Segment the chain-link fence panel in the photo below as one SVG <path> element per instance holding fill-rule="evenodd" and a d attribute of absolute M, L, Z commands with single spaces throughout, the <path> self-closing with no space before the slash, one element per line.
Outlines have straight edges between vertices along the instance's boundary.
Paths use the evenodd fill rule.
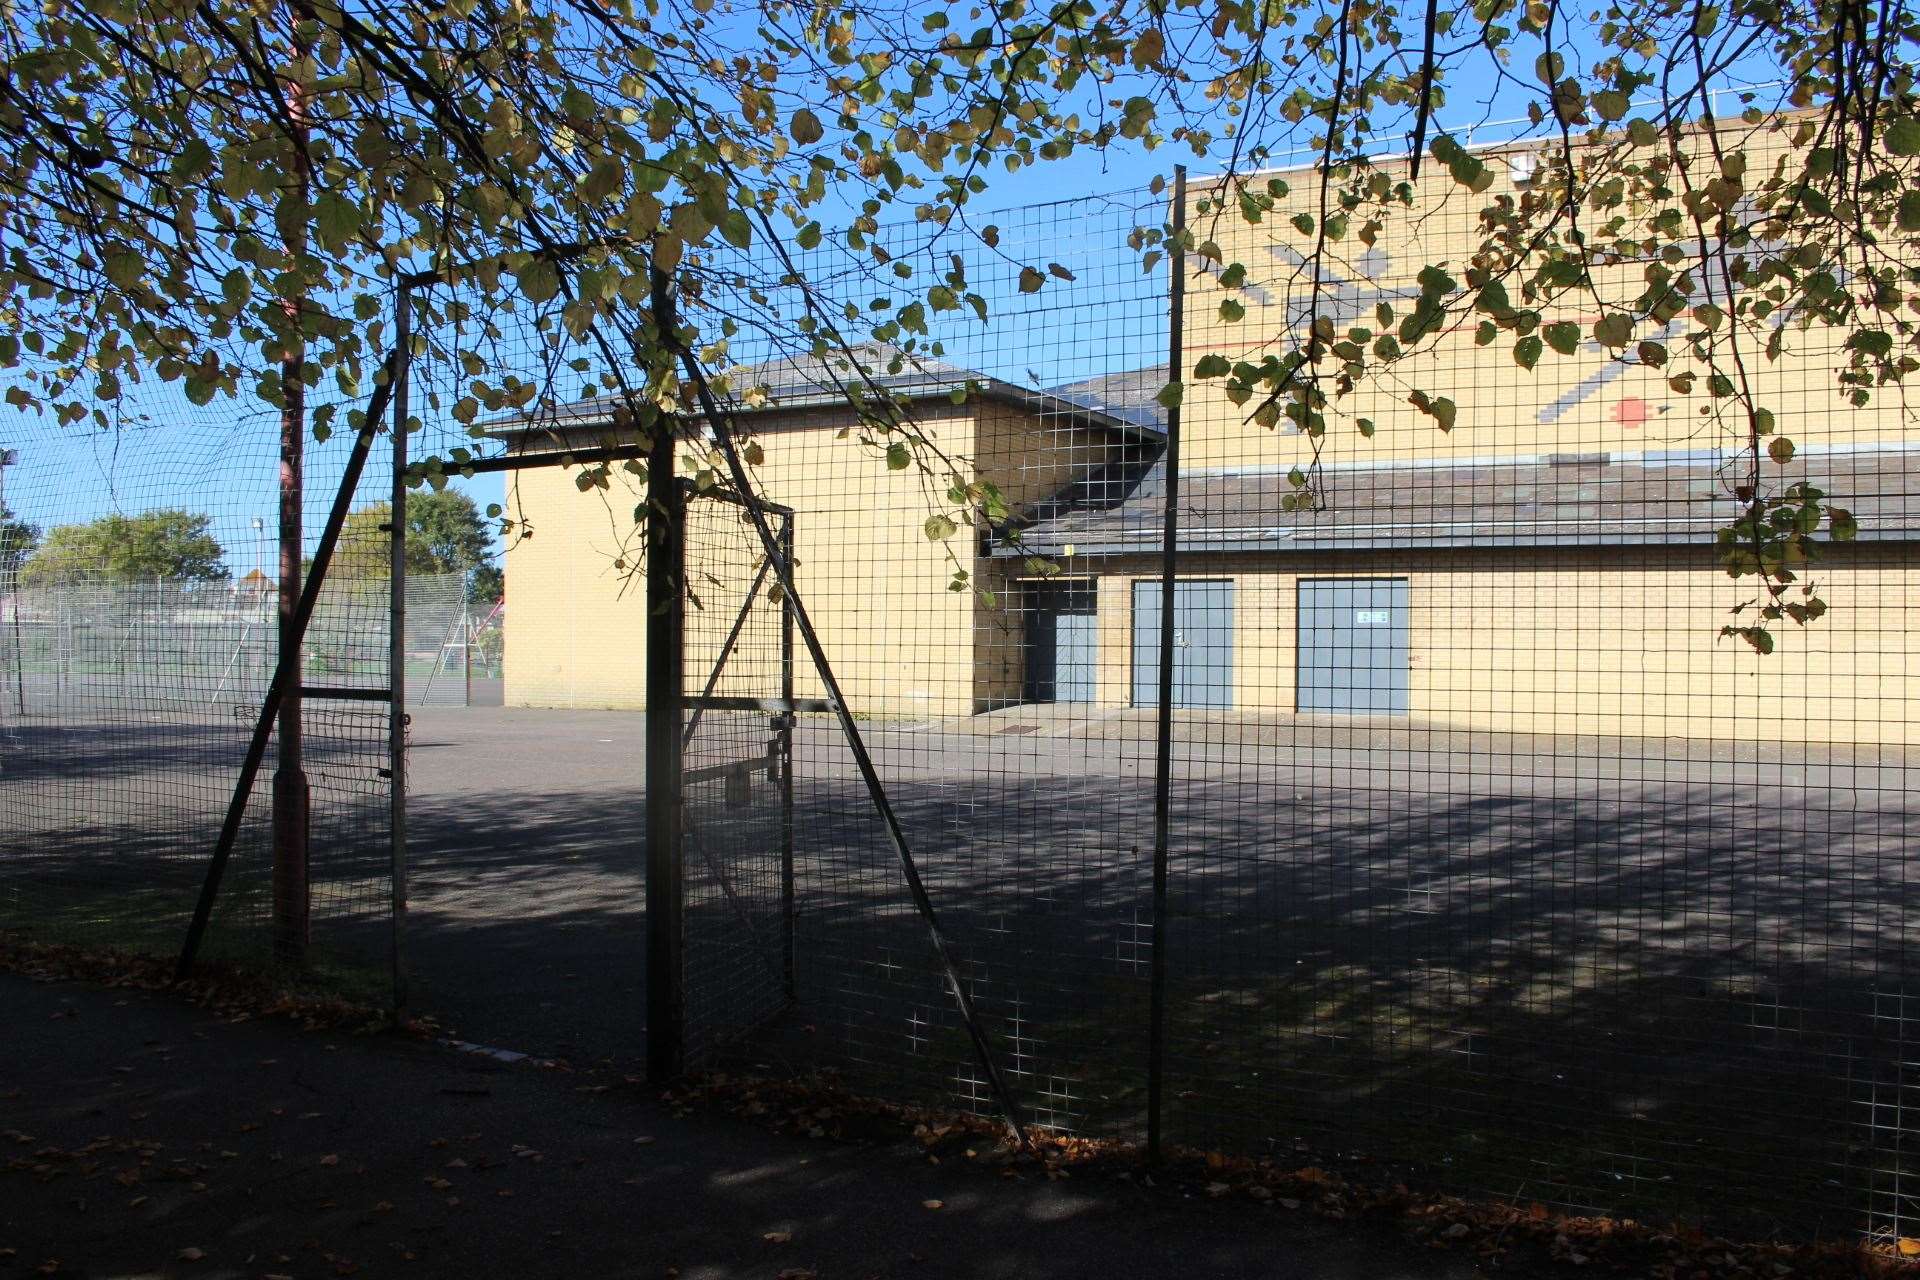
<path fill-rule="evenodd" d="M 796 511 L 796 576 L 1024 1115 L 1067 1131 L 1137 1137 L 1144 1129 L 1154 919 L 1166 930 L 1166 1140 L 1321 1165 L 1355 1161 L 1441 1187 L 1650 1218 L 1799 1233 L 1899 1224 L 1908 1180 L 1905 848 L 1912 834 L 1914 483 L 1908 414 L 1893 401 L 1837 415 L 1817 332 L 1765 376 L 1800 450 L 1766 485 L 1814 484 L 1860 517 L 1863 534 L 1811 570 L 1833 611 L 1765 657 L 1718 634 L 1741 595 L 1713 545 L 1740 498 L 1739 434 L 1714 425 L 1663 372 L 1590 343 L 1537 374 L 1492 360 L 1463 324 L 1396 368 L 1399 382 L 1359 391 L 1324 437 L 1189 378 L 1178 475 L 1167 461 L 1169 280 L 1158 241 L 1171 193 L 1142 192 L 997 215 L 1003 259 L 955 268 L 992 303 L 990 325 L 932 320 L 930 337 L 821 355 L 735 341 L 729 376 L 763 496 Z M 794 1008 L 749 1043 L 752 1052 L 911 1101 L 996 1111 L 882 824 L 832 717 L 809 714 L 795 734 Z M 1344 327 L 1419 296 L 1418 269 L 1470 235 L 1469 208 L 1440 196 L 1399 237 L 1302 263 L 1281 221 L 1248 222 L 1196 184 L 1181 336 L 1184 365 L 1256 363 L 1306 315 L 1310 287 Z M 1171 666 L 1168 896 L 1152 897 L 1161 661 Z M 970 529 L 941 523 L 950 486 L 987 482 L 1004 514 Z M 896 434 L 848 405 L 878 388 L 906 407 L 912 461 L 888 456 Z M 1453 431 L 1405 398 L 1409 387 L 1450 396 Z M 913 261 L 920 230 L 878 233 L 889 260 Z M 1179 517 L 1171 600 L 1162 559 L 1170 504 Z M 823 692 L 803 659 L 798 696 Z M 1044 288 L 1016 273 L 1038 259 Z"/>
<path fill-rule="evenodd" d="M 792 737 L 793 635 L 776 577 L 743 508 L 733 499 L 695 495 L 686 506 L 683 556 L 686 576 L 685 691 L 682 767 L 683 953 L 687 1059 L 700 1064 L 791 1005 L 794 991 L 793 859 L 795 846 Z M 776 536 L 791 538 L 789 519 L 774 512 Z"/>
<path fill-rule="evenodd" d="M 277 420 L 260 412 L 198 410 L 154 388 L 119 418 L 64 426 L 22 417 L 7 427 L 2 520 L 11 537 L 0 595 L 0 640 L 9 682 L 0 735 L 0 926 L 24 937 L 170 956 L 180 951 L 278 654 L 276 513 L 280 456 Z M 392 907 L 388 721 L 388 639 L 387 538 L 379 514 L 393 474 L 378 444 L 362 477 L 338 554 L 347 571 L 329 578 L 318 600 L 298 666 L 307 697 L 303 756 L 311 802 L 308 880 L 312 967 L 339 987 L 384 1000 Z M 246 806 L 203 954 L 255 963 L 269 960 L 272 865 L 269 784 L 278 756 L 272 747 Z M 346 463 L 352 432 L 305 442 L 306 497 L 302 544 L 309 558 Z M 358 405 L 314 399 L 315 421 Z"/>

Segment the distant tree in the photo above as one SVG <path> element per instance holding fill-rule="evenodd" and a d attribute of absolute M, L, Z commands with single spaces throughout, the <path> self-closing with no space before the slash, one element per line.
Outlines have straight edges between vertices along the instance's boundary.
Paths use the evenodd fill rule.
<path fill-rule="evenodd" d="M 488 609 L 504 595 L 504 573 L 497 564 L 489 562 L 476 567 L 468 577 L 467 593 L 470 603 L 481 609 Z"/>
<path fill-rule="evenodd" d="M 212 517 L 179 509 L 158 509 L 131 516 L 113 514 L 86 523 L 55 526 L 24 561 L 20 576 L 26 585 L 47 585 L 86 579 L 123 582 L 161 579 L 221 582 L 230 577 L 221 544 L 209 532 Z"/>
<path fill-rule="evenodd" d="M 410 494 L 407 504 L 406 566 L 409 574 L 467 574 L 468 598 L 477 604 L 499 598 L 503 575 L 490 558 L 490 541 L 486 523 L 474 501 L 462 492 L 449 489 Z M 389 571 L 388 535 L 384 527 L 391 521 L 391 505 L 380 501 L 348 514 L 331 572 L 345 578 L 385 577 Z"/>
<path fill-rule="evenodd" d="M 407 502 L 409 542 L 420 541 L 439 572 L 471 570 L 487 562 L 490 551 L 490 540 L 486 524 L 473 498 L 452 488 L 436 491 L 421 491 L 410 495 Z"/>
<path fill-rule="evenodd" d="M 0 505 L 0 580 L 10 580 L 39 544 L 40 528 L 16 517 L 9 508 Z"/>
<path fill-rule="evenodd" d="M 347 515 L 329 572 L 335 578 L 386 578 L 390 570 L 388 534 L 385 527 L 390 522 L 391 505 L 383 500 L 353 511 Z M 414 536 L 410 530 L 406 545 L 407 568 L 410 573 L 432 573 L 438 571 L 425 544 Z"/>

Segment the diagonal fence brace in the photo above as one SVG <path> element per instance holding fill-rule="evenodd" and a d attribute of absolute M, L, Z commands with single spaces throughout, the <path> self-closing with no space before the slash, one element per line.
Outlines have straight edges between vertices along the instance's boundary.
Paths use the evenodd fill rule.
<path fill-rule="evenodd" d="M 176 979 L 186 978 L 197 957 L 284 696 L 299 678 L 299 653 L 380 421 L 384 418 L 393 395 L 396 377 L 406 355 L 397 344 L 382 366 L 386 377 L 373 391 L 296 606 L 293 622 L 293 644 L 281 649 L 234 788 L 176 967 Z"/>
<path fill-rule="evenodd" d="M 886 828 L 913 901 L 928 930 L 932 945 L 979 1061 L 1002 1113 L 1024 1152 L 1033 1152 L 1016 1104 L 1002 1074 L 974 1003 L 960 976 L 935 907 L 921 877 L 907 838 L 795 585 L 791 563 L 772 530 L 735 445 L 730 417 L 721 409 L 695 356 L 678 340 L 676 316 L 665 276 L 656 271 L 653 283 L 654 320 L 664 340 L 678 356 L 718 448 L 727 462 L 731 482 L 745 507 L 789 603 L 796 626 L 821 679 L 872 802 Z"/>

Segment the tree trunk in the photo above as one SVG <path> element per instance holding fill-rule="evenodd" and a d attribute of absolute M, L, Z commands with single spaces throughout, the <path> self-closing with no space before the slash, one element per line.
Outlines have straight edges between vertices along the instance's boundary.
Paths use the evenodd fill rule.
<path fill-rule="evenodd" d="M 292 967 L 305 966 L 310 933 L 309 833 L 310 829 L 310 792 L 302 761 L 303 725 L 300 685 L 304 677 L 295 618 L 302 588 L 304 439 L 306 428 L 304 385 L 304 343 L 301 333 L 303 299 L 297 295 L 281 300 L 288 332 L 281 359 L 278 609 L 279 647 L 283 669 L 291 673 L 279 711 L 276 768 L 272 781 L 273 893 L 273 944 L 276 961 Z M 297 28 L 305 9 L 296 4 L 289 14 L 291 66 L 285 91 L 286 112 L 296 152 L 294 197 L 304 202 L 308 188 L 304 91 L 300 79 L 307 50 Z M 297 269 L 305 249 L 304 237 L 296 230 L 285 244 L 290 264 Z"/>

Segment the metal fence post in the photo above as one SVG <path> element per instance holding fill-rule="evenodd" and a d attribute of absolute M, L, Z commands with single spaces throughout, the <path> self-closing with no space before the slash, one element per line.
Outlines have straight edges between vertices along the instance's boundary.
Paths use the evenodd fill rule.
<path fill-rule="evenodd" d="M 463 706 L 472 707 L 472 655 L 473 633 L 469 603 L 464 593 L 466 587 L 463 582 L 463 594 L 461 604 L 461 623 L 464 691 L 463 696 Z"/>
<path fill-rule="evenodd" d="M 1148 1054 L 1147 1148 L 1149 1159 L 1158 1160 L 1163 1152 L 1164 1073 L 1166 1028 L 1167 915 L 1176 608 L 1180 410 L 1178 399 L 1167 408 L 1163 524 L 1162 532 L 1157 727 L 1155 766 L 1154 827 Z M 1168 247 L 1169 293 L 1168 376 L 1171 382 L 1184 382 L 1182 333 L 1185 275 L 1186 167 L 1175 166 L 1170 243 Z"/>
<path fill-rule="evenodd" d="M 780 695 L 784 703 L 779 736 L 781 825 L 781 866 L 783 971 L 786 998 L 791 1002 L 798 997 L 795 972 L 795 904 L 794 743 L 797 719 L 794 703 L 794 636 L 792 607 L 783 590 L 781 602 Z M 784 518 L 779 536 L 782 556 L 791 565 L 794 555 L 794 516 L 790 513 Z"/>
<path fill-rule="evenodd" d="M 681 1074 L 685 1063 L 684 943 L 682 748 L 684 708 L 684 623 L 685 495 L 675 475 L 674 437 L 668 421 L 656 421 L 648 454 L 646 686 L 645 758 L 647 961 L 647 1068 L 650 1081 L 665 1081 Z"/>
<path fill-rule="evenodd" d="M 25 654 L 20 619 L 21 595 L 19 562 L 16 560 L 7 572 L 6 591 L 12 602 L 12 629 L 15 651 L 15 691 L 19 716 L 25 717 L 26 712 L 24 681 Z M 16 449 L 0 447 L 0 520 L 9 519 L 9 512 L 4 499 L 4 483 L 7 466 L 18 465 L 19 455 Z M 0 555 L 24 560 L 25 547 L 0 546 Z"/>
<path fill-rule="evenodd" d="M 884 824 L 903 876 L 989 1085 L 1023 1153 L 1033 1150 L 1012 1093 L 997 1062 L 969 988 L 964 981 L 898 815 L 797 590 L 794 565 L 781 546 L 735 444 L 731 417 L 723 411 L 694 353 L 678 339 L 672 321 L 674 310 L 670 278 L 656 268 L 653 283 L 655 314 L 678 355 L 685 383 L 691 385 L 712 437 L 727 466 L 728 479 L 745 508 L 764 553 L 774 570 L 792 616 L 878 817 Z"/>
<path fill-rule="evenodd" d="M 390 960 L 393 1004 L 396 1016 L 404 1010 L 407 1000 L 404 941 L 408 894 L 406 780 L 406 569 L 408 430 L 411 351 L 411 287 L 404 282 L 398 291 L 395 306 L 395 360 L 391 425 L 392 465 L 389 538 L 390 569 L 388 754 L 390 838 Z"/>

